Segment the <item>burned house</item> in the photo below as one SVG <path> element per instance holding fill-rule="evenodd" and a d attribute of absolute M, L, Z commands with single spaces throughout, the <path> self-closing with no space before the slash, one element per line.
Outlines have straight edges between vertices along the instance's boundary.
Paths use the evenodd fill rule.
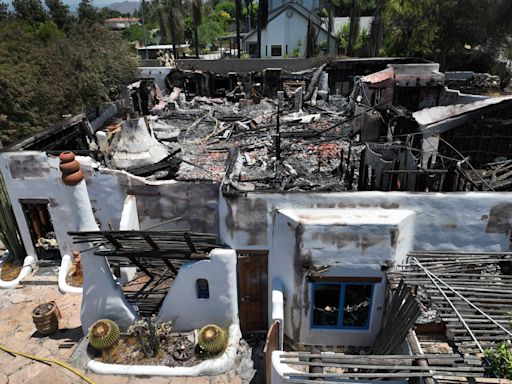
<path fill-rule="evenodd" d="M 123 326 L 140 317 L 159 316 L 196 328 L 208 321 L 239 327 L 243 333 L 270 329 L 265 359 L 267 381 L 276 383 L 316 379 L 399 378 L 432 377 L 434 369 L 413 369 L 399 375 L 382 372 L 386 355 L 400 355 L 404 366 L 425 367 L 413 340 L 404 341 L 417 320 L 417 301 L 412 292 L 390 279 L 409 265 L 412 255 L 422 253 L 510 256 L 512 205 L 510 191 L 511 145 L 509 129 L 510 97 L 469 96 L 447 88 L 436 64 L 385 62 L 379 59 L 375 73 L 367 74 L 368 66 L 328 63 L 309 70 L 292 71 L 276 68 L 239 73 L 210 73 L 193 70 L 144 69 L 143 80 L 123 91 L 123 100 L 95 117 L 77 116 L 50 129 L 0 152 L 1 171 L 27 254 L 37 259 L 60 258 L 42 251 L 41 244 L 50 237 L 62 260 L 63 281 L 74 251 L 80 251 L 83 259 L 98 259 L 96 264 L 84 262 L 85 274 L 101 269 L 104 280 L 84 279 L 83 300 L 98 309 L 85 311 L 84 327 L 102 316 L 113 317 Z M 59 154 L 74 151 L 85 180 L 76 193 L 63 183 Z M 330 364 L 354 364 L 354 354 L 373 353 L 378 364 L 367 364 L 360 373 L 329 371 Z M 87 292 L 104 284 L 113 291 L 99 289 L 97 295 L 112 299 L 112 304 L 98 308 Z M 133 290 L 128 283 L 144 275 L 149 283 Z M 400 333 L 389 332 L 390 322 L 404 322 Z M 462 359 L 456 347 L 448 354 L 454 365 Z M 80 288 L 72 290 L 59 280 L 61 292 L 83 293 Z M 458 370 L 437 367 L 438 371 L 453 373 Z M 124 371 L 151 374 L 145 369 Z M 398 318 L 390 317 L 392 304 Z M 330 361 L 321 352 L 333 354 Z M 473 371 L 482 374 L 481 364 Z M 177 374 L 164 369 L 160 374 Z"/>

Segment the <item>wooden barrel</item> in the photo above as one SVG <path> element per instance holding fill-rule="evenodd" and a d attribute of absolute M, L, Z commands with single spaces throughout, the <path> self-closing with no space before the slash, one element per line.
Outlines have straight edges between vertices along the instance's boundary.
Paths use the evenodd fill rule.
<path fill-rule="evenodd" d="M 53 301 L 49 302 L 38 305 L 32 312 L 33 321 L 39 333 L 43 335 L 48 335 L 58 330 L 58 309 L 56 303 Z"/>

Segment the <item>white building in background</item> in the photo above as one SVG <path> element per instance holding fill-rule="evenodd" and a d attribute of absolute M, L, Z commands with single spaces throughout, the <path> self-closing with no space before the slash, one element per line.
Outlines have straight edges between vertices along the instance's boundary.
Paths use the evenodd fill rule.
<path fill-rule="evenodd" d="M 307 45 L 307 38 L 308 24 L 310 21 L 315 31 L 316 39 L 316 46 L 325 45 L 328 40 L 328 31 L 323 25 L 322 19 L 317 15 L 318 7 L 318 0 L 293 1 L 287 2 L 276 0 L 270 2 L 268 22 L 267 28 L 261 32 L 261 58 L 268 58 L 299 57 L 305 57 Z M 242 39 L 242 46 L 252 57 L 256 57 L 257 53 L 257 30 L 253 29 Z M 336 41 L 335 34 L 332 32 L 330 42 L 330 52 L 336 52 Z"/>
<path fill-rule="evenodd" d="M 350 26 L 350 19 L 349 15 L 344 17 L 333 17 L 333 33 L 336 34 L 342 31 L 344 26 Z M 359 29 L 361 34 L 364 30 L 366 33 L 370 33 L 371 25 L 373 20 L 373 16 L 361 16 L 359 19 Z M 327 18 L 324 18 L 324 29 L 327 25 Z"/>
<path fill-rule="evenodd" d="M 104 21 L 104 24 L 107 28 L 115 30 L 122 30 L 128 28 L 133 25 L 141 25 L 141 20 L 140 18 L 130 17 L 118 17 L 116 18 L 111 18 Z"/>

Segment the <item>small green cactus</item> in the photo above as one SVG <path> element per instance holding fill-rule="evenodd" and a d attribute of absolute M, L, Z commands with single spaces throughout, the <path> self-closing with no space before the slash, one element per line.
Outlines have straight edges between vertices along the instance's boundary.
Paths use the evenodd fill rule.
<path fill-rule="evenodd" d="M 220 326 L 210 324 L 203 327 L 199 330 L 198 341 L 200 347 L 205 351 L 212 354 L 217 354 L 221 352 L 225 349 L 227 345 L 228 339 L 226 331 L 219 327 Z"/>
<path fill-rule="evenodd" d="M 114 321 L 107 319 L 100 319 L 93 324 L 89 330 L 88 336 L 89 342 L 94 349 L 101 351 L 107 350 L 113 347 L 118 343 L 120 335 L 119 327 L 117 325 Z"/>

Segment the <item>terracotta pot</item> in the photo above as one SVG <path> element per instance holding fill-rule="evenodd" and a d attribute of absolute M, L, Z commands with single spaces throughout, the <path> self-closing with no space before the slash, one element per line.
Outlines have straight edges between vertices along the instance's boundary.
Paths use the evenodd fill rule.
<path fill-rule="evenodd" d="M 68 175 L 76 172 L 80 170 L 80 165 L 78 161 L 74 160 L 70 161 L 72 162 L 61 162 L 60 167 L 59 165 L 60 170 L 64 175 Z"/>
<path fill-rule="evenodd" d="M 53 301 L 46 303 L 44 303 L 38 306 L 32 311 L 32 315 L 33 321 L 39 333 L 43 335 L 48 335 L 58 330 L 58 322 L 59 312 L 56 303 Z"/>
<path fill-rule="evenodd" d="M 74 160 L 75 158 L 75 154 L 72 152 L 62 152 L 59 156 L 61 163 L 68 163 Z"/>
<path fill-rule="evenodd" d="M 71 174 L 65 175 L 67 174 L 63 174 L 62 179 L 65 184 L 70 186 L 74 186 L 84 179 L 84 175 L 81 169 L 76 172 Z"/>

